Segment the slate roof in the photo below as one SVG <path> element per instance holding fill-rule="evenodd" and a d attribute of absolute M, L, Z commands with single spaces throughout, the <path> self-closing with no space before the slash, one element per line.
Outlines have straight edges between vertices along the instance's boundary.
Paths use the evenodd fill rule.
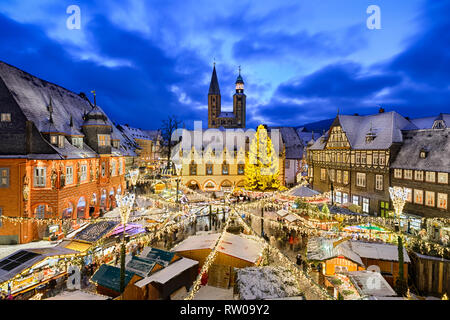
<path fill-rule="evenodd" d="M 432 129 L 428 130 L 418 130 L 405 132 L 403 138 L 404 142 L 397 156 L 390 167 L 395 168 L 410 169 L 445 172 L 450 172 L 450 128 L 436 130 Z M 426 158 L 420 158 L 420 152 L 424 150 L 428 151 Z"/>
<path fill-rule="evenodd" d="M 403 141 L 402 130 L 415 130 L 419 128 L 396 112 L 392 111 L 393 112 L 380 113 L 372 115 L 362 116 L 338 115 L 336 120 L 339 122 L 348 139 L 352 149 L 363 149 L 381 150 L 388 149 L 393 143 L 402 143 Z M 311 147 L 310 150 L 319 150 L 324 148 L 325 144 L 320 137 Z M 366 142 L 366 135 L 371 129 L 377 136 L 370 142 Z M 327 134 L 321 137 L 328 137 L 328 132 Z"/>
<path fill-rule="evenodd" d="M 60 86 L 38 78 L 24 71 L 0 61 L 0 77 L 25 116 L 30 121 L 32 121 L 40 132 L 54 132 L 63 133 L 67 135 L 83 135 L 81 128 L 85 121 L 82 117 L 92 111 L 93 107 L 88 101 L 77 94 Z M 83 150 L 74 147 L 66 146 L 70 143 L 65 140 L 65 146 L 62 151 L 55 147 L 54 150 L 62 155 L 68 155 L 72 158 L 77 157 L 81 157 L 82 152 L 85 156 L 92 156 L 92 150 L 85 145 Z M 103 124 L 112 126 L 113 133 L 111 138 L 120 140 L 122 144 L 124 138 L 111 121 L 105 114 L 101 107 L 97 106 L 95 112 L 101 113 L 106 116 L 106 122 Z M 131 156 L 135 155 L 126 147 L 115 151 L 122 154 Z M 55 158 L 55 155 L 48 155 L 43 158 Z M 50 108 L 52 111 L 51 115 L 52 123 L 50 120 Z"/>
<path fill-rule="evenodd" d="M 443 120 L 445 123 L 447 128 L 449 128 L 450 126 L 450 114 L 446 114 L 442 113 L 437 116 L 438 117 L 434 116 L 426 117 L 413 119 L 409 120 L 419 129 L 430 129 L 432 128 L 435 121 L 436 120 Z"/>
<path fill-rule="evenodd" d="M 95 283 L 97 286 L 101 286 L 107 288 L 116 292 L 120 293 L 120 268 L 105 264 L 103 264 L 91 278 L 91 281 Z M 127 270 L 125 270 L 125 279 L 124 283 L 126 288 L 132 277 L 136 274 Z"/>
<path fill-rule="evenodd" d="M 153 140 L 153 134 L 152 136 L 147 132 L 144 130 L 137 128 L 131 127 L 127 125 L 117 125 L 118 129 L 127 134 L 127 136 L 130 136 L 135 139 L 149 140 Z"/>
<path fill-rule="evenodd" d="M 220 90 L 217 75 L 215 66 L 214 65 L 209 89 L 209 93 L 207 94 L 220 95 Z"/>
<path fill-rule="evenodd" d="M 285 151 L 286 159 L 301 159 L 303 155 L 304 145 L 302 141 L 298 135 L 296 130 L 292 127 L 270 127 L 270 130 L 279 129 L 283 143 L 285 147 Z"/>

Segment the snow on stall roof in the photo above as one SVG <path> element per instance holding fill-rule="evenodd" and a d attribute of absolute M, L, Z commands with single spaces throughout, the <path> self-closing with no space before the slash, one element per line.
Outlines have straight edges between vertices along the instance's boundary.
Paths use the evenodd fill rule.
<path fill-rule="evenodd" d="M 439 130 L 429 129 L 431 130 L 410 131 L 404 133 L 404 142 L 396 158 L 390 167 L 394 168 L 411 169 L 433 171 L 450 172 L 450 157 L 445 155 L 450 155 L 450 128 Z M 428 153 L 425 158 L 420 158 L 420 152 L 425 149 Z"/>
<path fill-rule="evenodd" d="M 322 261 L 332 259 L 341 256 L 343 256 L 352 261 L 362 266 L 364 266 L 360 256 L 352 250 L 347 241 L 342 243 L 335 247 L 333 247 L 333 243 L 337 239 L 328 239 L 321 237 L 314 237 L 309 240 L 307 246 L 307 256 L 308 260 L 317 261 Z"/>
<path fill-rule="evenodd" d="M 381 260 L 394 261 L 398 261 L 398 246 L 384 243 L 377 243 L 357 241 L 348 241 L 351 249 L 361 257 L 366 258 Z M 404 263 L 411 263 L 410 259 L 405 248 L 403 248 Z"/>
<path fill-rule="evenodd" d="M 316 191 L 305 186 L 300 186 L 293 188 L 290 192 L 289 190 L 290 195 L 300 197 L 312 197 L 320 194 L 320 192 Z"/>
<path fill-rule="evenodd" d="M 239 236 L 226 232 L 222 241 L 217 248 L 218 252 L 220 252 L 237 258 L 254 263 L 258 261 L 261 252 L 263 248 L 260 243 L 247 237 Z M 172 251 L 176 252 L 206 249 L 212 249 L 220 234 L 214 233 L 215 234 L 210 234 L 195 236 L 191 236 L 176 246 Z"/>
<path fill-rule="evenodd" d="M 78 290 L 74 291 L 63 291 L 62 293 L 52 297 L 43 300 L 107 300 L 111 299 L 110 297 L 91 292 L 86 291 L 82 290 Z"/>
<path fill-rule="evenodd" d="M 236 272 L 237 283 L 241 300 L 253 300 L 272 299 L 293 297 L 297 297 L 301 295 L 301 293 L 297 286 L 295 277 L 288 268 L 267 266 L 265 267 L 253 267 L 237 269 Z"/>
<path fill-rule="evenodd" d="M 284 217 L 284 219 L 291 223 L 299 219 L 298 218 L 296 215 L 289 213 L 288 215 Z"/>
<path fill-rule="evenodd" d="M 450 262 L 450 260 L 442 258 L 443 257 L 437 257 L 431 256 L 420 254 L 416 252 L 413 253 L 418 257 L 422 259 L 438 261 L 446 262 Z"/>
<path fill-rule="evenodd" d="M 345 275 L 349 277 L 352 282 L 358 290 L 363 296 L 376 297 L 382 297 L 397 296 L 397 294 L 392 288 L 389 284 L 379 272 L 368 271 L 363 269 L 362 271 L 358 271 L 346 272 Z"/>
<path fill-rule="evenodd" d="M 277 215 L 281 216 L 279 217 L 284 217 L 288 215 L 290 213 L 286 210 L 282 209 L 277 211 Z"/>
<path fill-rule="evenodd" d="M 161 283 L 159 284 L 164 284 L 186 270 L 196 265 L 198 265 L 198 261 L 186 258 L 182 258 L 159 270 L 147 277 L 135 283 L 136 286 L 141 288 L 149 283 L 154 282 Z"/>

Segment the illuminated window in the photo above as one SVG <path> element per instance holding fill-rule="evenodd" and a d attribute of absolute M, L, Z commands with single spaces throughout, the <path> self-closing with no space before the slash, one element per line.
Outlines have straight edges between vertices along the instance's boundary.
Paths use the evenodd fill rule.
<path fill-rule="evenodd" d="M 353 195 L 352 199 L 352 203 L 355 205 L 358 205 L 359 207 L 359 196 Z"/>
<path fill-rule="evenodd" d="M 211 164 L 206 164 L 206 175 L 212 175 L 213 173 L 213 165 Z"/>
<path fill-rule="evenodd" d="M 87 165 L 83 164 L 85 165 L 81 165 L 80 170 L 81 171 L 80 180 L 83 181 L 87 180 Z"/>
<path fill-rule="evenodd" d="M 243 164 L 238 164 L 238 175 L 243 175 L 245 172 L 245 165 Z"/>
<path fill-rule="evenodd" d="M 438 183 L 447 184 L 448 182 L 448 173 L 444 173 L 440 172 L 438 174 Z"/>
<path fill-rule="evenodd" d="M 343 174 L 343 184 L 346 185 L 349 183 L 349 173 L 348 171 L 344 171 Z"/>
<path fill-rule="evenodd" d="M 423 204 L 423 192 L 424 191 L 415 189 L 414 192 L 414 203 L 419 204 Z"/>
<path fill-rule="evenodd" d="M 340 203 L 338 204 L 342 203 L 342 192 L 338 191 L 337 190 L 335 194 L 336 196 L 336 203 Z"/>
<path fill-rule="evenodd" d="M 424 172 L 419 170 L 416 170 L 415 173 L 415 180 L 419 181 L 423 181 Z"/>
<path fill-rule="evenodd" d="M 435 205 L 435 193 L 431 191 L 426 191 L 425 194 L 425 203 L 427 206 L 434 207 Z"/>
<path fill-rule="evenodd" d="M 1 113 L 1 122 L 11 122 L 11 113 Z"/>
<path fill-rule="evenodd" d="M 111 165 L 111 174 L 112 176 L 116 176 L 116 161 L 114 160 L 112 160 Z"/>
<path fill-rule="evenodd" d="M 342 183 L 342 172 L 341 170 L 337 170 L 337 178 L 336 176 L 337 183 Z"/>
<path fill-rule="evenodd" d="M 407 197 L 406 201 L 408 202 L 412 202 L 412 189 L 410 188 L 405 188 L 405 191 L 407 195 Z"/>
<path fill-rule="evenodd" d="M 362 197 L 362 210 L 364 213 L 368 213 L 369 211 L 369 200 L 370 199 Z"/>
<path fill-rule="evenodd" d="M 356 185 L 360 187 L 365 187 L 366 185 L 366 174 L 364 173 L 357 173 L 357 177 L 355 178 L 357 178 Z"/>
<path fill-rule="evenodd" d="M 0 188 L 8 188 L 9 186 L 9 180 L 10 175 L 9 168 L 0 168 Z"/>
<path fill-rule="evenodd" d="M 197 165 L 193 162 L 191 162 L 190 166 L 189 164 L 189 169 L 190 175 L 197 175 Z"/>
<path fill-rule="evenodd" d="M 436 177 L 435 172 L 431 172 L 427 171 L 425 176 L 426 182 L 433 182 L 434 184 Z"/>
<path fill-rule="evenodd" d="M 326 170 L 325 168 L 321 168 L 321 174 L 320 179 L 323 181 L 327 180 L 326 179 Z"/>
<path fill-rule="evenodd" d="M 404 179 L 412 180 L 410 179 L 412 179 L 413 171 L 411 170 L 404 170 Z"/>
<path fill-rule="evenodd" d="M 386 154 L 383 152 L 382 151 L 379 155 L 379 165 L 385 165 L 386 159 Z"/>
<path fill-rule="evenodd" d="M 447 202 L 448 196 L 447 194 L 439 193 L 437 195 L 438 199 L 437 203 L 437 207 L 443 209 L 447 209 Z"/>
<path fill-rule="evenodd" d="M 228 175 L 229 173 L 229 165 L 227 163 L 223 163 L 225 164 L 222 164 L 222 174 L 224 175 Z"/>
<path fill-rule="evenodd" d="M 374 152 L 373 155 L 373 165 L 378 165 L 378 164 L 379 160 L 378 162 L 379 157 L 378 156 L 378 152 Z"/>
<path fill-rule="evenodd" d="M 111 135 L 103 135 L 99 134 L 98 137 L 98 145 L 101 146 L 109 146 L 111 145 L 110 136 Z"/>
<path fill-rule="evenodd" d="M 402 178 L 402 169 L 394 169 L 394 177 L 400 179 Z"/>

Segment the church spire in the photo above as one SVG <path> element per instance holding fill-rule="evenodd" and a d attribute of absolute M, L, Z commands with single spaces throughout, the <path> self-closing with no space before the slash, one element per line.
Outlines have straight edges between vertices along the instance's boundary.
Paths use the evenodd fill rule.
<path fill-rule="evenodd" d="M 214 63 L 213 71 L 212 75 L 209 90 L 209 95 L 220 95 L 220 90 L 217 75 L 216 73 L 215 62 Z"/>

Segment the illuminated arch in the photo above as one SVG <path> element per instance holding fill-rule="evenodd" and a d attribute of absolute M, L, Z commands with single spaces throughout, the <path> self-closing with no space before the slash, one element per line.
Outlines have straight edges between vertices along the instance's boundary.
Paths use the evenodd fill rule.
<path fill-rule="evenodd" d="M 200 184 L 195 180 L 191 180 L 185 185 L 189 188 L 195 190 L 200 189 Z"/>
<path fill-rule="evenodd" d="M 217 187 L 216 183 L 212 180 L 208 180 L 204 183 L 203 188 L 203 190 L 208 191 L 210 191 L 216 189 Z"/>

